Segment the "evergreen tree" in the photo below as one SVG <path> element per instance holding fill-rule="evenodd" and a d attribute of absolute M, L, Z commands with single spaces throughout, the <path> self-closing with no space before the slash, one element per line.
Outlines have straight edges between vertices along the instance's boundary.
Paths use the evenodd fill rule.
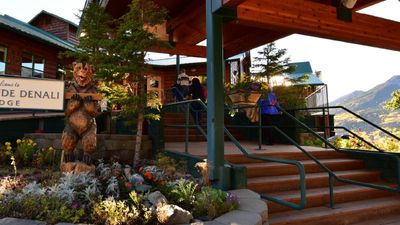
<path fill-rule="evenodd" d="M 100 79 L 100 89 L 106 98 L 114 104 L 121 107 L 121 114 L 128 118 L 132 118 L 132 114 L 138 116 L 131 121 L 137 124 L 134 164 L 138 162 L 141 145 L 143 123 L 146 118 L 154 119 L 158 119 L 157 115 L 146 112 L 147 107 L 159 108 L 160 104 L 154 93 L 146 93 L 146 81 L 145 73 L 147 69 L 145 62 L 145 57 L 148 50 L 159 41 L 150 30 L 152 26 L 162 23 L 166 16 L 166 10 L 159 8 L 152 0 L 132 0 L 129 6 L 129 11 L 119 18 L 113 19 L 108 15 L 102 7 L 95 3 L 91 3 L 82 13 L 82 19 L 80 28 L 83 35 L 78 46 L 78 51 L 67 54 L 81 60 L 85 60 L 95 66 L 96 70 L 95 74 L 96 78 Z"/>
<path fill-rule="evenodd" d="M 294 72 L 294 68 L 289 65 L 290 59 L 289 57 L 284 58 L 286 53 L 287 49 L 278 49 L 273 41 L 265 46 L 261 51 L 257 52 L 260 56 L 254 57 L 254 62 L 251 67 L 258 71 L 254 75 L 258 78 L 266 78 L 269 85 L 272 77 L 286 74 Z"/>

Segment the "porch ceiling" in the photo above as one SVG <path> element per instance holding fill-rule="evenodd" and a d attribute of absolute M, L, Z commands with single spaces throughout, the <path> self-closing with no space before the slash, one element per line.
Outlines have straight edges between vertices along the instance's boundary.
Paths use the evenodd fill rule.
<path fill-rule="evenodd" d="M 373 5 L 383 0 L 359 0 L 353 9 L 353 17 L 352 22 L 346 22 L 336 18 L 336 7 L 332 5 L 333 0 L 221 0 L 226 8 L 236 9 L 237 17 L 224 24 L 224 49 L 226 58 L 295 33 L 360 44 L 400 51 L 400 23 L 355 12 L 360 9 Z M 155 47 L 153 51 L 182 55 L 206 57 L 206 47 L 195 45 L 206 38 L 205 0 L 155 0 L 156 3 L 168 10 L 169 14 L 167 22 L 163 25 L 164 39 L 175 43 L 176 48 L 172 49 Z M 126 10 L 129 0 L 109 1 L 106 8 L 114 17 L 118 17 Z"/>

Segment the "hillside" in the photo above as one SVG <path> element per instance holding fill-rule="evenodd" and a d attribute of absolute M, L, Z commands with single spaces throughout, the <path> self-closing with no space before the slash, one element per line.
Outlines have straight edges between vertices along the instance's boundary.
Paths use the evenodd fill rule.
<path fill-rule="evenodd" d="M 374 123 L 383 127 L 394 128 L 400 128 L 400 110 L 394 111 L 388 111 L 383 107 L 383 103 L 391 98 L 391 93 L 395 90 L 400 89 L 400 75 L 394 76 L 384 83 L 380 84 L 365 92 L 361 91 L 356 91 L 342 97 L 330 103 L 330 105 L 341 105 L 353 111 Z M 344 126 L 351 129 L 356 130 L 370 131 L 374 129 L 373 127 L 363 122 L 361 122 L 351 115 L 342 111 L 335 111 L 335 126 Z"/>

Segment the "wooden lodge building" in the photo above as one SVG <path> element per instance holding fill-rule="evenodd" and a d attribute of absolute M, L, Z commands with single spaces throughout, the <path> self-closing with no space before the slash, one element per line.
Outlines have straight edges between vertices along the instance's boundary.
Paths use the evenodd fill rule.
<path fill-rule="evenodd" d="M 0 15 L 0 75 L 3 74 L 27 77 L 62 79 L 63 75 L 62 72 L 64 67 L 71 64 L 71 60 L 62 59 L 59 54 L 69 50 L 73 50 L 78 41 L 76 35 L 78 27 L 76 24 L 48 12 L 42 11 L 27 23 L 21 21 L 7 15 Z"/>

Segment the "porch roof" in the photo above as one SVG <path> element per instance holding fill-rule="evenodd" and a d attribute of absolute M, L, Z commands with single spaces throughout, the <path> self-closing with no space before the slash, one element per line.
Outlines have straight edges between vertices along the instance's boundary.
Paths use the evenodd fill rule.
<path fill-rule="evenodd" d="M 287 0 L 283 1 L 269 0 L 220 0 L 222 5 L 215 8 L 215 12 L 225 18 L 223 30 L 224 42 L 224 54 L 226 58 L 295 33 L 365 45 L 400 51 L 400 23 L 393 21 L 360 13 L 356 11 L 378 3 L 383 0 L 359 0 L 353 8 L 346 10 L 352 14 L 352 21 L 345 21 L 338 18 L 345 9 L 340 0 Z M 162 29 L 158 29 L 160 37 L 175 43 L 175 48 L 169 49 L 156 46 L 152 51 L 201 57 L 206 57 L 206 47 L 196 45 L 206 39 L 206 24 L 205 1 L 201 0 L 188 1 L 184 0 L 155 0 L 155 2 L 169 11 L 169 17 Z M 130 0 L 121 0 L 119 1 L 106 1 L 106 10 L 115 17 L 119 17 L 127 10 Z M 217 6 L 219 1 L 214 1 Z"/>

